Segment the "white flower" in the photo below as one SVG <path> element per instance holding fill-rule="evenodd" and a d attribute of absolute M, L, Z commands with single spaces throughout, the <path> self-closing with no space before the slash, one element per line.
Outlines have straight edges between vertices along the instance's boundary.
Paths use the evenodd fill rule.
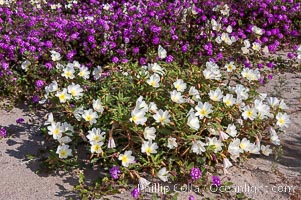
<path fill-rule="evenodd" d="M 73 97 L 76 99 L 78 99 L 83 96 L 83 89 L 79 86 L 81 85 L 77 84 L 76 85 L 73 83 L 67 87 L 68 91 L 68 94 L 69 92 L 72 96 Z"/>
<path fill-rule="evenodd" d="M 160 76 L 157 74 L 153 74 L 153 75 L 149 77 L 149 78 L 146 82 L 153 87 L 157 88 L 161 85 L 159 83 L 160 81 Z"/>
<path fill-rule="evenodd" d="M 220 80 L 221 76 L 220 69 L 219 71 L 219 67 L 216 63 L 212 62 L 206 62 L 206 68 L 203 72 L 203 74 L 206 80 L 207 79 Z"/>
<path fill-rule="evenodd" d="M 233 166 L 231 162 L 230 162 L 228 158 L 223 158 L 223 161 L 224 169 L 231 168 L 229 167 Z"/>
<path fill-rule="evenodd" d="M 69 149 L 69 145 L 59 145 L 57 149 L 56 153 L 59 154 L 59 158 L 64 158 L 62 159 L 69 157 L 67 156 L 72 156 L 72 151 L 73 150 Z"/>
<path fill-rule="evenodd" d="M 65 123 L 61 123 L 63 124 L 61 125 L 66 135 L 72 136 L 74 131 L 74 127 L 70 124 L 66 122 L 63 122 Z"/>
<path fill-rule="evenodd" d="M 220 141 L 223 141 L 228 139 L 229 137 L 225 132 L 220 130 L 219 133 L 219 137 Z"/>
<path fill-rule="evenodd" d="M 66 78 L 68 79 L 72 79 L 76 76 L 74 76 L 74 72 L 75 72 L 73 67 L 71 67 L 67 66 L 67 67 L 63 69 L 63 73 L 61 75 Z"/>
<path fill-rule="evenodd" d="M 272 149 L 270 149 L 270 145 L 265 145 L 267 146 L 261 145 L 261 150 L 262 154 L 265 154 L 263 155 L 268 156 L 272 153 Z"/>
<path fill-rule="evenodd" d="M 61 56 L 60 53 L 59 53 L 55 51 L 50 51 L 51 53 L 51 57 L 53 61 L 57 61 L 61 60 Z"/>
<path fill-rule="evenodd" d="M 176 141 L 176 138 L 170 137 L 169 136 L 168 141 L 167 147 L 170 149 L 172 149 L 178 147 L 178 145 Z"/>
<path fill-rule="evenodd" d="M 197 131 L 198 129 L 199 131 L 200 125 L 198 117 L 196 117 L 194 113 L 191 113 L 188 118 L 188 122 L 187 123 L 190 128 Z"/>
<path fill-rule="evenodd" d="M 158 172 L 158 176 L 163 182 L 167 182 L 168 181 L 169 173 L 166 169 L 166 167 L 161 168 Z"/>
<path fill-rule="evenodd" d="M 206 144 L 198 140 L 198 141 L 193 142 L 192 147 L 191 149 L 193 150 L 191 151 L 197 154 L 201 154 L 201 153 L 206 151 L 205 147 L 206 145 Z"/>
<path fill-rule="evenodd" d="M 101 148 L 104 143 L 102 142 L 98 142 L 96 143 L 92 143 L 90 151 L 92 152 L 90 153 L 97 153 L 98 154 L 103 152 L 102 148 Z"/>
<path fill-rule="evenodd" d="M 102 131 L 98 128 L 93 128 L 92 130 L 88 131 L 89 134 L 87 135 L 88 141 L 89 139 L 90 144 L 98 143 L 104 140 L 105 138 L 105 132 L 100 132 Z"/>
<path fill-rule="evenodd" d="M 226 133 L 228 133 L 231 137 L 235 137 L 237 134 L 236 126 L 233 124 L 229 124 L 227 128 Z"/>
<path fill-rule="evenodd" d="M 231 106 L 236 102 L 232 94 L 227 94 L 227 95 L 223 97 L 223 103 L 227 104 L 225 105 L 227 106 L 229 106 L 227 107 Z"/>
<path fill-rule="evenodd" d="M 128 150 L 130 151 L 125 151 L 124 154 L 120 154 L 118 158 L 118 160 L 121 160 L 122 161 L 122 165 L 125 167 L 126 167 L 130 166 L 128 165 L 134 162 L 135 158 L 135 157 L 131 155 L 132 153 L 132 151 Z"/>
<path fill-rule="evenodd" d="M 174 87 L 178 90 L 177 91 L 181 92 L 185 92 L 183 91 L 187 88 L 187 84 L 181 79 L 178 79 L 177 81 L 173 83 Z"/>
<path fill-rule="evenodd" d="M 243 138 L 240 143 L 240 148 L 246 152 L 248 152 L 250 150 L 251 144 L 249 140 L 245 138 Z"/>
<path fill-rule="evenodd" d="M 156 133 L 156 129 L 153 127 L 146 127 L 144 130 L 143 134 L 145 139 L 148 140 L 155 140 L 156 136 L 155 133 Z"/>
<path fill-rule="evenodd" d="M 151 182 L 150 182 L 144 178 L 140 177 L 139 180 L 139 189 L 143 190 L 148 187 L 149 184 L 150 186 Z"/>
<path fill-rule="evenodd" d="M 228 151 L 231 155 L 234 159 L 235 158 L 239 157 L 240 153 L 244 152 L 243 151 L 240 147 L 240 139 L 237 138 L 231 142 L 228 147 Z"/>
<path fill-rule="evenodd" d="M 219 87 L 214 91 L 210 90 L 209 94 L 209 98 L 214 101 L 221 101 L 222 97 L 223 99 L 223 94 L 220 88 Z"/>
<path fill-rule="evenodd" d="M 248 96 L 249 88 L 247 88 L 240 84 L 237 84 L 234 89 L 234 90 L 237 95 L 237 102 L 235 103 L 241 103 L 243 99 L 244 100 L 248 99 Z"/>
<path fill-rule="evenodd" d="M 162 77 L 165 73 L 164 70 L 159 64 L 155 63 L 153 64 L 149 64 L 148 66 L 148 70 L 154 72 L 152 73 L 160 74 Z"/>
<path fill-rule="evenodd" d="M 150 102 L 149 105 L 149 110 L 154 113 L 156 113 L 158 109 L 156 104 L 154 102 Z"/>
<path fill-rule="evenodd" d="M 157 123 L 161 123 L 161 125 L 163 125 L 169 123 L 170 123 L 170 115 L 168 111 L 164 111 L 160 109 L 157 113 L 153 115 L 153 117 Z"/>
<path fill-rule="evenodd" d="M 103 113 L 104 109 L 104 107 L 102 105 L 100 100 L 98 98 L 97 100 L 93 100 L 93 104 L 92 105 L 94 110 L 100 113 Z"/>
<path fill-rule="evenodd" d="M 243 77 L 248 79 L 250 81 L 255 81 L 259 80 L 260 76 L 260 73 L 258 69 L 253 70 L 248 68 L 244 68 L 242 72 L 241 73 Z"/>
<path fill-rule="evenodd" d="M 82 116 L 82 115 L 84 112 L 84 111 L 83 107 L 78 107 L 80 108 L 76 108 L 73 112 L 74 117 L 79 121 L 81 120 Z"/>
<path fill-rule="evenodd" d="M 268 104 L 273 108 L 277 108 L 275 107 L 279 106 L 280 100 L 276 97 L 269 97 L 267 100 Z"/>
<path fill-rule="evenodd" d="M 116 146 L 114 139 L 111 137 L 109 139 L 107 148 L 115 148 Z"/>
<path fill-rule="evenodd" d="M 280 140 L 274 128 L 270 127 L 269 126 L 270 137 L 270 141 L 275 145 L 280 145 Z"/>
<path fill-rule="evenodd" d="M 248 106 L 244 107 L 243 111 L 244 110 L 243 114 L 242 112 L 242 117 L 245 119 L 243 120 L 251 119 L 249 120 L 254 120 L 257 116 L 257 110 L 254 108 Z"/>
<path fill-rule="evenodd" d="M 143 99 L 143 96 L 139 96 L 139 97 L 136 101 L 136 108 L 141 109 L 142 109 L 146 112 L 148 112 L 148 108 L 149 109 L 147 104 L 146 103 Z"/>
<path fill-rule="evenodd" d="M 245 39 L 247 40 L 244 40 L 244 44 L 246 48 L 249 48 L 251 46 L 249 40 Z"/>
<path fill-rule="evenodd" d="M 227 70 L 227 72 L 231 72 L 235 70 L 236 69 L 236 65 L 235 67 L 233 60 L 232 62 L 226 64 L 225 67 Z"/>
<path fill-rule="evenodd" d="M 260 28 L 256 26 L 253 26 L 252 29 L 252 31 L 258 35 L 262 35 L 263 34 L 263 30 Z"/>
<path fill-rule="evenodd" d="M 54 123 L 55 123 L 53 116 L 53 114 L 51 113 L 49 113 L 47 119 L 47 120 L 44 124 L 44 125 L 48 125 Z"/>
<path fill-rule="evenodd" d="M 102 75 L 103 70 L 101 66 L 97 66 L 97 68 L 94 68 L 93 73 L 92 71 L 92 75 L 93 75 L 95 80 L 98 80 Z"/>
<path fill-rule="evenodd" d="M 140 109 L 136 107 L 135 108 L 135 109 L 131 111 L 131 116 L 130 121 L 133 122 L 138 125 L 141 124 L 139 125 L 144 125 L 147 120 L 147 118 L 145 116 L 145 111 L 144 109 Z"/>
<path fill-rule="evenodd" d="M 48 89 L 48 93 L 49 92 L 54 92 L 58 90 L 58 85 L 56 81 L 52 81 L 52 83 L 47 87 L 45 88 L 46 92 L 47 92 Z M 47 88 L 47 91 L 46 89 Z"/>
<path fill-rule="evenodd" d="M 261 100 L 257 100 L 257 98 L 254 102 L 254 106 L 256 109 L 258 113 L 257 116 L 258 114 L 259 119 L 264 119 L 271 115 L 270 112 L 270 107 L 262 102 Z"/>
<path fill-rule="evenodd" d="M 243 53 L 244 54 L 248 54 L 249 53 L 249 49 L 246 47 L 242 47 L 241 49 Z"/>
<path fill-rule="evenodd" d="M 283 127 L 287 128 L 290 122 L 289 116 L 285 113 L 279 113 L 276 115 L 277 123 L 276 123 L 279 127 L 283 128 Z"/>
<path fill-rule="evenodd" d="M 281 100 L 278 107 L 283 110 L 289 109 L 288 108 L 288 107 L 284 101 L 285 100 Z"/>
<path fill-rule="evenodd" d="M 142 153 L 146 153 L 149 157 L 150 154 L 154 154 L 157 153 L 158 145 L 156 143 L 152 143 L 151 139 L 150 141 L 144 141 L 141 147 L 141 151 Z"/>
<path fill-rule="evenodd" d="M 212 29 L 216 31 L 220 31 L 221 29 L 221 24 L 217 23 L 214 19 L 211 19 L 211 21 Z"/>
<path fill-rule="evenodd" d="M 65 103 L 66 101 L 71 99 L 71 95 L 67 93 L 67 89 L 65 88 L 64 87 L 63 91 L 58 91 L 55 96 L 57 96 L 59 99 L 60 103 Z"/>
<path fill-rule="evenodd" d="M 232 33 L 232 29 L 233 30 L 231 25 L 228 25 L 228 28 L 227 26 L 226 30 L 228 33 Z"/>
<path fill-rule="evenodd" d="M 28 69 L 28 68 L 31 64 L 31 62 L 27 60 L 26 59 L 23 63 L 22 61 L 21 67 L 26 73 Z"/>
<path fill-rule="evenodd" d="M 251 143 L 249 146 L 248 152 L 252 153 L 253 154 L 260 154 L 260 143 L 259 145 L 254 143 Z"/>
<path fill-rule="evenodd" d="M 80 70 L 78 74 L 78 76 L 82 77 L 84 79 L 89 79 L 90 73 L 88 68 L 86 67 L 80 67 L 79 70 Z"/>
<path fill-rule="evenodd" d="M 264 54 L 269 54 L 269 51 L 268 46 L 265 46 L 262 51 L 263 51 Z"/>
<path fill-rule="evenodd" d="M 58 139 L 62 137 L 62 134 L 64 131 L 63 127 L 62 127 L 60 122 L 56 122 L 58 123 L 53 123 L 49 126 L 47 127 L 48 131 L 48 134 L 53 136 L 53 138 L 57 140 Z"/>
<path fill-rule="evenodd" d="M 210 108 L 212 108 L 212 105 L 210 103 L 206 102 L 204 104 L 201 102 L 200 101 L 196 107 L 195 106 L 196 112 L 197 110 L 196 116 L 199 116 L 200 120 L 201 119 L 205 118 L 203 117 L 210 118 L 209 115 L 210 114 L 214 111 Z"/>
<path fill-rule="evenodd" d="M 160 59 L 163 59 L 167 57 L 167 52 L 160 44 L 158 47 L 158 55 Z"/>
<path fill-rule="evenodd" d="M 82 118 L 86 121 L 90 123 L 90 125 L 91 125 L 97 122 L 98 114 L 91 109 L 87 110 L 85 110 L 82 115 Z"/>
<path fill-rule="evenodd" d="M 255 42 L 252 44 L 252 49 L 256 51 L 260 51 L 261 49 L 261 45 L 259 43 Z"/>
<path fill-rule="evenodd" d="M 181 93 L 176 91 L 177 90 L 172 90 L 174 91 L 170 92 L 171 98 L 172 101 L 176 103 L 180 103 L 178 104 L 183 103 L 185 102 L 185 99 L 183 98 Z"/>
<path fill-rule="evenodd" d="M 220 140 L 219 140 L 215 137 L 211 138 L 207 137 L 208 142 L 207 145 L 209 146 L 213 146 L 214 152 L 214 153 L 218 153 L 217 152 L 222 150 L 222 147 L 223 145 Z"/>
<path fill-rule="evenodd" d="M 70 137 L 66 136 L 63 137 L 59 138 L 58 137 L 58 142 L 61 144 L 66 144 L 71 142 L 72 141 Z"/>

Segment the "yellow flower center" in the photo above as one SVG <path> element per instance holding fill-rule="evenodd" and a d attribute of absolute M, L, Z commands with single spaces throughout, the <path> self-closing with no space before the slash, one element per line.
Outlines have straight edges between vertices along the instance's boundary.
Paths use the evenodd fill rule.
<path fill-rule="evenodd" d="M 67 155 L 67 151 L 65 150 L 61 150 L 60 153 L 61 158 L 62 157 L 66 157 Z"/>
<path fill-rule="evenodd" d="M 64 93 L 63 93 L 59 95 L 59 99 L 62 101 L 66 99 L 66 97 Z"/>
<path fill-rule="evenodd" d="M 231 105 L 231 101 L 230 100 L 226 100 L 225 103 L 228 107 L 229 106 Z"/>
<path fill-rule="evenodd" d="M 152 150 L 150 147 L 147 147 L 145 151 L 146 151 L 147 154 L 149 154 L 153 151 Z"/>
<path fill-rule="evenodd" d="M 278 121 L 279 124 L 282 125 L 284 124 L 284 119 L 282 118 L 281 117 Z"/>
<path fill-rule="evenodd" d="M 125 155 L 123 155 L 121 159 L 123 161 L 121 162 L 127 163 L 128 161 L 128 157 Z"/>
<path fill-rule="evenodd" d="M 74 96 L 76 96 L 76 92 L 77 93 L 75 89 L 72 89 L 71 91 L 71 95 Z"/>
<path fill-rule="evenodd" d="M 206 115 L 207 113 L 208 112 L 204 109 L 202 109 L 198 112 L 202 115 Z"/>
<path fill-rule="evenodd" d="M 86 121 L 91 121 L 92 120 L 92 116 L 91 115 L 87 115 L 86 117 Z"/>
<path fill-rule="evenodd" d="M 240 144 L 241 149 L 245 149 L 246 147 L 247 146 L 243 143 Z"/>
<path fill-rule="evenodd" d="M 93 138 L 94 141 L 99 141 L 100 139 L 99 135 L 94 135 Z"/>
<path fill-rule="evenodd" d="M 54 135 L 58 135 L 60 133 L 59 129 L 55 128 L 57 129 L 54 129 L 53 133 Z"/>
<path fill-rule="evenodd" d="M 247 111 L 246 115 L 249 117 L 251 117 L 253 114 L 253 112 L 251 111 Z"/>
<path fill-rule="evenodd" d="M 159 117 L 159 122 L 161 122 L 161 123 L 165 122 L 166 118 L 164 117 Z"/>
<path fill-rule="evenodd" d="M 69 71 L 68 71 L 65 73 L 66 77 L 69 77 L 73 74 Z"/>
<path fill-rule="evenodd" d="M 80 71 L 79 74 L 79 76 L 83 76 L 84 75 L 83 71 Z"/>
<path fill-rule="evenodd" d="M 138 119 L 138 117 L 137 116 L 133 116 L 132 119 L 132 121 L 136 122 Z"/>

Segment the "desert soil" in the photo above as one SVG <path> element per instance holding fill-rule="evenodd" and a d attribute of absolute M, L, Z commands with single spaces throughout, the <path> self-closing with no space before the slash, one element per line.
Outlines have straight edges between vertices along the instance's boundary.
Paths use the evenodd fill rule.
<path fill-rule="evenodd" d="M 27 155 L 33 155 L 38 158 L 41 149 L 45 149 L 42 135 L 39 131 L 39 127 L 43 121 L 43 116 L 30 112 L 26 106 L 14 107 L 9 113 L 0 109 L 0 127 L 4 127 L 7 129 L 9 136 L 0 140 L 0 199 L 12 200 L 59 199 L 80 199 L 72 189 L 77 183 L 77 178 L 74 172 L 57 172 L 49 174 L 37 173 L 39 169 L 39 159 L 29 159 Z M 222 175 L 223 180 L 230 180 L 234 183 L 234 187 L 237 191 L 242 192 L 248 197 L 258 200 L 286 200 L 288 199 L 297 200 L 301 199 L 301 95 L 301 73 L 286 73 L 278 75 L 267 85 L 259 89 L 263 92 L 267 92 L 271 95 L 284 98 L 289 107 L 288 113 L 290 114 L 292 123 L 286 134 L 281 136 L 283 148 L 283 154 L 278 161 L 274 161 L 273 156 L 268 157 L 260 156 L 254 156 L 242 164 L 237 164 L 228 170 L 229 174 Z M 107 199 L 131 199 L 130 195 L 130 191 L 125 191 L 123 194 L 108 196 Z M 189 195 L 194 193 L 185 191 L 179 193 L 179 199 L 188 199 Z M 22 124 L 17 124 L 16 119 L 22 117 L 26 121 Z M 193 194 L 196 200 L 202 199 L 204 197 Z M 223 199 L 217 195 L 214 195 L 214 199 Z M 207 192 L 205 196 L 211 196 Z M 90 170 L 89 174 L 93 174 Z"/>

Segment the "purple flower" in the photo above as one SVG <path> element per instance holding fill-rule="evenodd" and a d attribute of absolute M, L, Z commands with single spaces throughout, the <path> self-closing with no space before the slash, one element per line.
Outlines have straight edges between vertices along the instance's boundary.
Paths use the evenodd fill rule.
<path fill-rule="evenodd" d="M 110 174 L 113 179 L 117 180 L 119 177 L 118 175 L 121 173 L 120 168 L 117 166 L 113 166 L 110 170 Z"/>
<path fill-rule="evenodd" d="M 49 70 L 53 69 L 52 68 L 52 64 L 48 62 L 49 63 L 45 63 L 45 67 Z"/>
<path fill-rule="evenodd" d="M 24 122 L 24 119 L 23 118 L 19 118 L 16 120 L 17 121 L 15 122 L 19 124 Z"/>
<path fill-rule="evenodd" d="M 267 79 L 271 79 L 269 80 L 273 79 L 273 75 L 271 74 L 270 73 L 267 77 L 269 78 Z"/>
<path fill-rule="evenodd" d="M 40 99 L 38 95 L 34 95 L 32 98 L 33 103 L 38 103 Z"/>
<path fill-rule="evenodd" d="M 197 180 L 201 178 L 202 174 L 202 173 L 199 168 L 196 167 L 196 168 L 193 167 L 190 172 L 190 177 L 191 175 L 192 180 Z"/>
<path fill-rule="evenodd" d="M 192 195 L 190 195 L 188 200 L 195 200 L 194 196 Z"/>
<path fill-rule="evenodd" d="M 136 199 L 138 198 L 140 193 L 138 188 L 136 188 L 132 190 L 131 193 L 132 197 Z"/>
<path fill-rule="evenodd" d="M 168 55 L 166 59 L 167 64 L 168 63 L 171 63 L 173 60 L 174 59 L 172 55 Z"/>
<path fill-rule="evenodd" d="M 117 63 L 119 61 L 118 57 L 114 56 L 112 59 L 113 64 L 114 63 Z"/>
<path fill-rule="evenodd" d="M 0 136 L 2 137 L 6 137 L 7 136 L 7 132 L 5 128 L 0 128 Z"/>
<path fill-rule="evenodd" d="M 45 84 L 43 80 L 37 80 L 35 83 L 35 87 L 36 85 L 37 89 L 41 89 L 44 85 Z"/>
<path fill-rule="evenodd" d="M 218 188 L 221 184 L 221 181 L 219 177 L 217 176 L 212 176 L 212 184 L 218 186 Z"/>

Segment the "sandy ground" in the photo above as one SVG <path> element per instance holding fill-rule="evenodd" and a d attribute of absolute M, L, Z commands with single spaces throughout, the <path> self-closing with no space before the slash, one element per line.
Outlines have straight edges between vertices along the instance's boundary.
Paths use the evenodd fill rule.
<path fill-rule="evenodd" d="M 57 172 L 52 174 L 44 174 L 36 173 L 39 169 L 39 160 L 28 160 L 27 155 L 32 155 L 39 156 L 40 150 L 44 148 L 43 138 L 38 130 L 39 126 L 43 120 L 41 116 L 30 113 L 27 107 L 18 107 L 8 112 L 0 109 L 0 126 L 4 126 L 8 131 L 9 137 L 0 140 L 0 199 L 12 200 L 43 199 L 79 199 L 76 193 L 72 191 L 72 187 L 77 183 L 76 176 L 72 173 Z M 231 180 L 234 184 L 234 188 L 239 192 L 244 192 L 245 195 L 256 200 L 272 200 L 288 199 L 297 200 L 301 199 L 301 110 L 301 73 L 286 73 L 276 77 L 265 87 L 260 90 L 276 96 L 283 97 L 286 101 L 290 108 L 288 112 L 291 117 L 292 123 L 286 135 L 281 136 L 284 154 L 276 163 L 272 157 L 255 156 L 251 158 L 243 164 L 235 166 L 229 169 L 229 174 L 222 176 L 224 180 Z M 123 194 L 108 196 L 104 199 L 131 199 L 129 191 L 123 192 Z M 178 199 L 188 199 L 189 195 L 194 192 L 180 192 Z M 24 124 L 20 125 L 16 123 L 16 119 L 22 116 L 25 120 Z M 225 199 L 218 195 L 214 195 L 214 199 Z M 196 200 L 204 197 L 194 194 Z M 205 197 L 212 196 L 212 194 L 206 193 Z"/>

